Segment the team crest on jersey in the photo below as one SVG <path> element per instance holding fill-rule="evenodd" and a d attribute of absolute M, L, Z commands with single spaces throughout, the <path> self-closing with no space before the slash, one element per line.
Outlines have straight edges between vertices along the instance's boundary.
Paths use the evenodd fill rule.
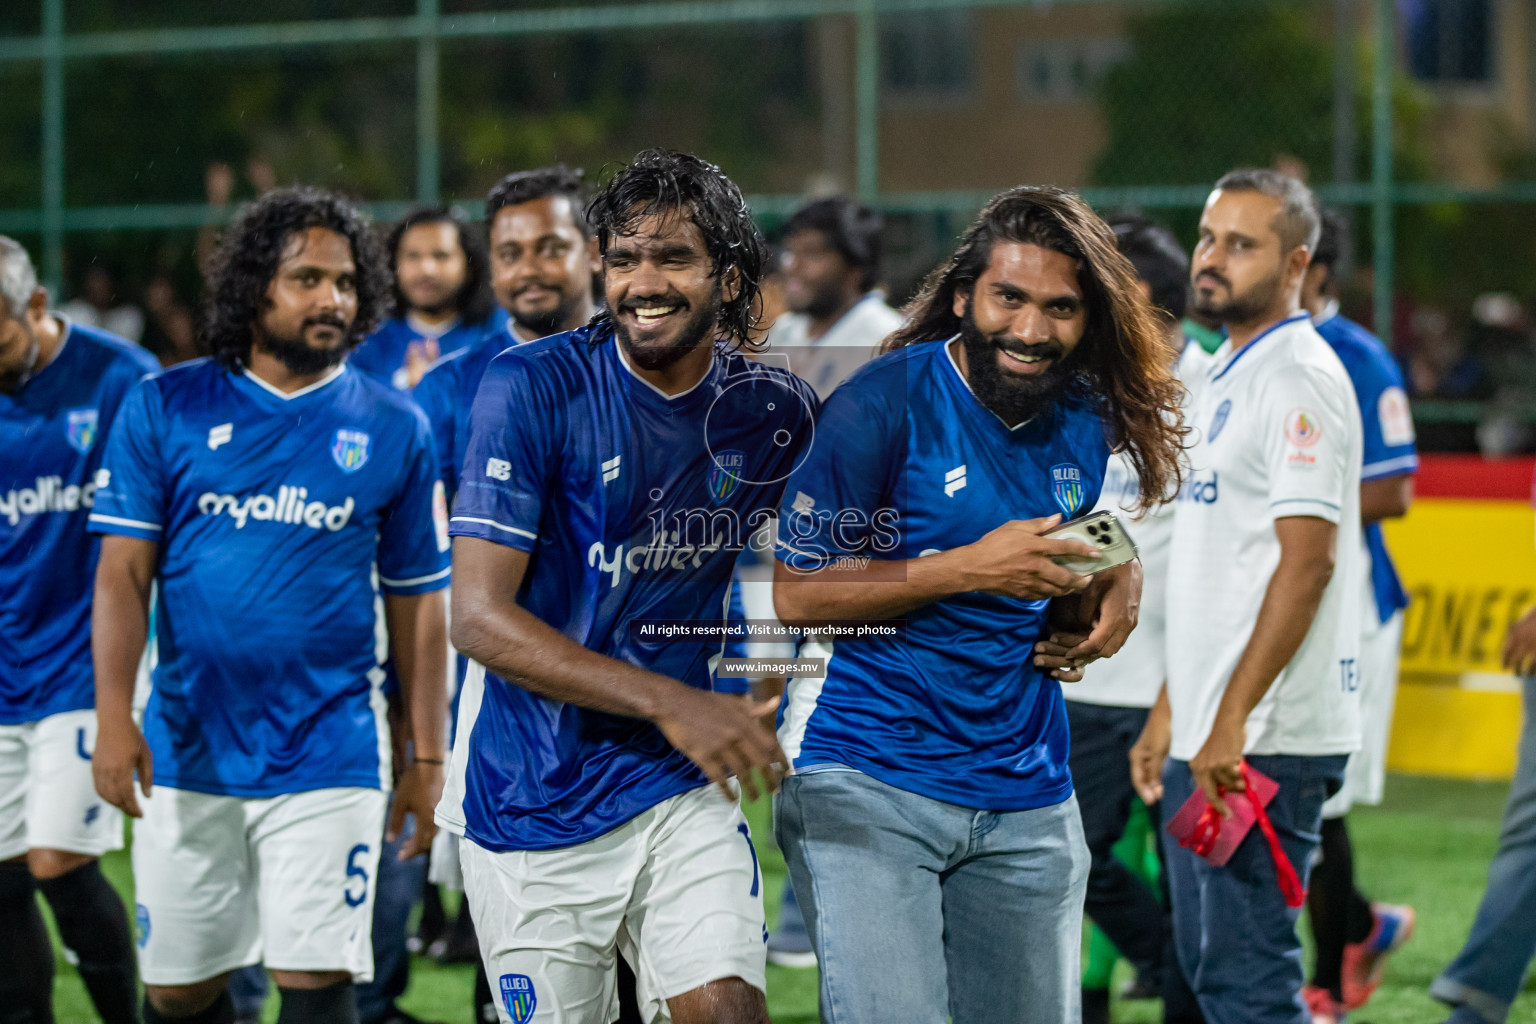
<path fill-rule="evenodd" d="M 1070 518 L 1082 507 L 1085 494 L 1080 468 L 1071 464 L 1059 464 L 1051 467 L 1052 487 L 1053 496 L 1066 517 Z"/>
<path fill-rule="evenodd" d="M 499 981 L 500 993 L 503 1004 L 513 1024 L 527 1024 L 532 1019 L 537 1003 L 534 987 L 530 978 L 521 974 L 502 974 Z"/>
<path fill-rule="evenodd" d="M 98 429 L 98 409 L 79 409 L 66 411 L 66 437 L 70 446 L 83 454 L 89 451 L 97 437 Z"/>
<path fill-rule="evenodd" d="M 1225 399 L 1218 408 L 1214 416 L 1209 430 L 1208 441 L 1213 443 L 1226 423 L 1230 412 L 1232 403 L 1230 399 Z"/>
<path fill-rule="evenodd" d="M 1321 436 L 1322 426 L 1316 414 L 1304 408 L 1295 408 L 1288 414 L 1285 423 L 1285 431 L 1288 442 L 1298 447 L 1309 447 L 1317 443 Z"/>
<path fill-rule="evenodd" d="M 355 429 L 343 428 L 337 431 L 331 449 L 331 453 L 336 464 L 346 473 L 353 473 L 363 467 L 370 455 L 371 439 L 369 434 Z"/>
<path fill-rule="evenodd" d="M 712 463 L 707 476 L 706 484 L 708 493 L 713 503 L 721 504 L 735 491 L 740 482 L 745 458 L 743 451 L 731 449 L 718 452 L 712 454 Z"/>

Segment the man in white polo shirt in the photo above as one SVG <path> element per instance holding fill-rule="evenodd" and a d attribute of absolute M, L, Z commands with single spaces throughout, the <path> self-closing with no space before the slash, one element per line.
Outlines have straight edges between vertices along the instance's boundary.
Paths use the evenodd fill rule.
<path fill-rule="evenodd" d="M 1136 788 L 1148 802 L 1162 798 L 1165 824 L 1197 790 L 1225 814 L 1225 796 L 1245 788 L 1245 772 L 1252 768 L 1280 785 L 1266 811 L 1279 838 L 1277 851 L 1254 826 L 1221 868 L 1165 838 L 1177 957 L 1210 1024 L 1308 1024 L 1295 894 L 1282 890 L 1287 873 L 1304 880 L 1318 842 L 1323 802 L 1340 787 L 1348 755 L 1359 746 L 1359 493 L 1363 436 L 1348 372 L 1299 307 L 1300 286 L 1320 229 L 1316 200 L 1300 182 L 1272 171 L 1235 171 L 1220 179 L 1202 214 L 1193 270 L 1195 311 L 1223 323 L 1229 336 L 1194 391 L 1185 419 L 1191 426 L 1190 472 L 1176 504 L 1168 583 L 1168 680 L 1131 757 Z"/>

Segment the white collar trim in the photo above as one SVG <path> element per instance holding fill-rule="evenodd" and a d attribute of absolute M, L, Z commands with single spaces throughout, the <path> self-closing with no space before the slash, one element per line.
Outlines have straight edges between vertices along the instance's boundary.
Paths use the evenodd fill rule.
<path fill-rule="evenodd" d="M 335 380 L 346 370 L 347 365 L 344 361 L 336 367 L 326 376 L 312 384 L 291 393 L 285 392 L 269 383 L 253 373 L 248 367 L 242 368 L 245 377 L 273 395 L 285 401 L 290 401 L 323 388 Z"/>
<path fill-rule="evenodd" d="M 697 383 L 676 394 L 669 394 L 637 373 L 625 356 L 622 344 L 615 333 L 613 341 L 618 358 L 622 365 L 631 376 L 663 399 L 670 402 L 683 398 L 703 384 L 709 378 L 714 362 Z"/>

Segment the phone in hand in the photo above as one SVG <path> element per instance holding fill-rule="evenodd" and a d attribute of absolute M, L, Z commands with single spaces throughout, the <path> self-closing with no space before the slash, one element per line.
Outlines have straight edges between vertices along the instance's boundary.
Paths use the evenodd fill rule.
<path fill-rule="evenodd" d="M 1100 552 L 1099 559 L 1093 560 L 1071 555 L 1052 556 L 1053 561 L 1076 573 L 1090 575 L 1121 565 L 1138 558 L 1138 552 L 1134 544 L 1112 512 L 1105 510 L 1061 524 L 1042 535 L 1047 537 L 1078 540 L 1098 548 Z"/>

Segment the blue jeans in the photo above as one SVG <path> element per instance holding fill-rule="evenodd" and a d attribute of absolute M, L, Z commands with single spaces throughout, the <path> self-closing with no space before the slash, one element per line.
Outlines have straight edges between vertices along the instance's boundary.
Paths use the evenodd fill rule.
<path fill-rule="evenodd" d="M 1503 1024 L 1536 950 L 1536 677 L 1524 678 L 1524 720 L 1519 745 L 1517 770 L 1508 795 L 1499 846 L 1490 867 L 1488 885 L 1464 947 L 1446 970 L 1431 984 L 1432 996 L 1460 1008 L 1451 1020 Z"/>
<path fill-rule="evenodd" d="M 404 862 L 397 860 L 398 852 L 414 833 L 414 818 L 408 815 L 396 841 L 383 843 L 379 864 L 373 913 L 372 936 L 374 959 L 373 981 L 357 985 L 358 1019 L 366 1024 L 384 1018 L 394 1011 L 396 1000 L 406 991 L 409 981 L 410 957 L 406 944 L 409 916 L 412 909 L 421 899 L 426 879 L 427 859 L 423 854 Z"/>
<path fill-rule="evenodd" d="M 788 777 L 775 805 L 776 831 L 820 961 L 820 1014 L 824 1024 L 944 1024 L 952 1017 L 955 1024 L 1065 1024 L 1079 1020 L 1081 919 L 1089 860 L 1075 797 L 1051 807 L 1007 813 L 969 809 L 897 789 L 860 772 L 834 768 Z"/>
<path fill-rule="evenodd" d="M 1273 854 L 1256 824 L 1224 867 L 1215 867 L 1163 834 L 1176 949 L 1180 965 L 1209 1024 L 1310 1024 L 1311 1016 L 1300 994 L 1305 981 L 1300 940 L 1295 927 L 1301 910 L 1289 908 L 1280 889 Z M 1247 763 L 1279 784 L 1279 791 L 1266 809 L 1286 855 L 1304 884 L 1319 842 L 1323 802 L 1342 785 L 1347 756 L 1250 756 Z M 1187 762 L 1170 759 L 1164 767 L 1163 828 L 1196 789 Z"/>

